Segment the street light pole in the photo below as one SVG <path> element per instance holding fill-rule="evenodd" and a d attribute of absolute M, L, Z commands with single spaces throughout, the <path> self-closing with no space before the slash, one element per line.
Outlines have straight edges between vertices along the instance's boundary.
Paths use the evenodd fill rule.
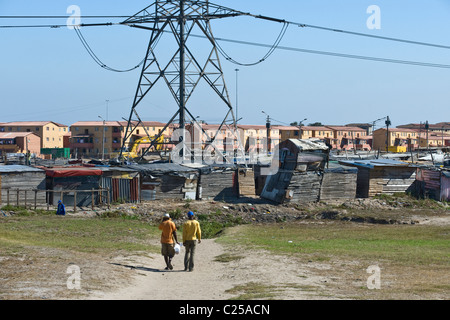
<path fill-rule="evenodd" d="M 98 116 L 99 118 L 103 120 L 103 127 L 102 142 L 102 160 L 104 160 L 104 153 L 105 147 L 104 149 L 105 137 L 105 120 L 100 116 Z"/>
<path fill-rule="evenodd" d="M 267 148 L 267 154 L 269 157 L 270 149 L 270 135 L 271 125 L 270 116 L 266 113 L 263 111 L 261 112 L 267 115 L 266 126 L 266 130 Z"/>
<path fill-rule="evenodd" d="M 303 120 L 299 122 L 299 138 L 297 139 L 302 139 L 302 130 L 303 122 L 307 120 L 306 118 L 304 119 Z"/>
<path fill-rule="evenodd" d="M 236 119 L 238 119 L 238 72 L 240 71 L 239 69 L 235 69 L 236 73 Z"/>

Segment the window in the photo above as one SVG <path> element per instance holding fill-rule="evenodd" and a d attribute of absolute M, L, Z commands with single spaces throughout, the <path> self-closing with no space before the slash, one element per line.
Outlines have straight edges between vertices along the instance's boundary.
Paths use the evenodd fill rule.
<path fill-rule="evenodd" d="M 49 142 L 49 137 L 48 138 L 47 136 L 46 141 Z"/>
<path fill-rule="evenodd" d="M 50 128 L 48 127 L 46 127 L 46 129 L 48 132 Z"/>

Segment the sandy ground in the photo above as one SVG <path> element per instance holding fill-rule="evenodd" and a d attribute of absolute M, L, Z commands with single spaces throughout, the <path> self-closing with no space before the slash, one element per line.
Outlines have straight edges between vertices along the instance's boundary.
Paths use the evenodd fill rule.
<path fill-rule="evenodd" d="M 325 279 L 319 276 L 314 276 L 305 268 L 286 256 L 268 255 L 261 251 L 246 253 L 245 257 L 228 262 L 215 261 L 216 257 L 225 253 L 234 255 L 245 256 L 241 251 L 227 250 L 214 240 L 204 240 L 197 247 L 195 271 L 191 272 L 185 272 L 183 263 L 184 249 L 173 259 L 174 267 L 173 271 L 166 271 L 163 258 L 158 254 L 151 255 L 147 258 L 139 257 L 122 259 L 118 258 L 115 264 L 127 269 L 133 273 L 132 280 L 119 289 L 108 292 L 94 292 L 88 299 L 101 300 L 224 300 L 236 297 L 237 293 L 227 293 L 226 291 L 240 285 L 244 285 L 250 282 L 261 284 L 280 289 L 275 290 L 278 298 L 287 299 L 318 299 L 308 291 L 313 286 L 319 289 Z"/>

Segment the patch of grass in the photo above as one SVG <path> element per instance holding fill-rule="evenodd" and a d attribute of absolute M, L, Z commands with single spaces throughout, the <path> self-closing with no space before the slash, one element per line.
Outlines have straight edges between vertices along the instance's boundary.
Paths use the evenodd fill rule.
<path fill-rule="evenodd" d="M 225 291 L 226 293 L 235 294 L 239 295 L 230 300 L 241 300 L 268 299 L 276 297 L 273 291 L 273 287 L 269 286 L 259 283 L 254 282 L 250 282 L 243 285 L 239 285 Z"/>
<path fill-rule="evenodd" d="M 86 219 L 63 216 L 33 216 L 8 218 L 0 223 L 0 246 L 3 248 L 9 248 L 14 251 L 14 247 L 23 247 L 27 246 L 38 247 L 60 248 L 82 252 L 91 252 L 106 253 L 119 250 L 123 250 L 132 252 L 137 251 L 143 251 L 156 250 L 148 243 L 153 239 L 158 236 L 159 230 L 153 226 L 136 220 L 122 219 L 90 218 Z"/>
<path fill-rule="evenodd" d="M 266 225 L 262 226 L 250 225 L 240 226 L 237 231 L 226 232 L 219 240 L 225 243 L 236 245 L 243 245 L 269 250 L 278 254 L 310 255 L 322 261 L 335 256 L 379 261 L 384 259 L 406 264 L 412 263 L 424 265 L 431 264 L 448 264 L 448 243 L 450 236 L 450 228 L 446 226 L 392 225 L 365 225 L 341 222 L 320 224 L 285 224 L 281 229 L 279 225 Z"/>
<path fill-rule="evenodd" d="M 374 199 L 377 199 L 385 201 L 387 205 L 394 206 L 401 205 L 407 208 L 414 208 L 437 209 L 443 209 L 443 205 L 437 201 L 427 198 L 423 198 L 419 199 L 410 194 L 406 193 L 395 193 L 391 195 L 387 194 L 382 194 L 374 196 Z"/>
<path fill-rule="evenodd" d="M 43 215 L 51 215 L 55 214 L 56 211 L 48 211 L 43 209 L 39 209 L 33 210 L 35 209 L 29 209 L 23 206 L 19 206 L 7 205 L 0 209 L 6 212 L 14 212 L 15 217 L 16 216 L 22 216 Z"/>
<path fill-rule="evenodd" d="M 220 255 L 215 257 L 214 261 L 226 263 L 233 261 L 239 260 L 245 257 L 237 255 L 226 253 Z"/>

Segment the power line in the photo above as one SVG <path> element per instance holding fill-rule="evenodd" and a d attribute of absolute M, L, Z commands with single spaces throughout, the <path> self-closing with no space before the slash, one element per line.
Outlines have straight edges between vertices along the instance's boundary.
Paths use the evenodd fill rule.
<path fill-rule="evenodd" d="M 268 59 L 278 47 L 284 37 L 285 34 L 289 25 L 289 24 L 285 23 L 282 29 L 275 42 L 270 48 L 270 49 L 261 59 L 256 62 L 252 63 L 243 63 L 239 62 L 234 59 L 223 50 L 223 49 L 216 41 L 216 45 L 219 51 L 226 59 L 227 60 L 235 64 L 242 66 L 253 66 L 261 63 Z"/>
<path fill-rule="evenodd" d="M 385 40 L 417 45 L 433 47 L 444 49 L 450 49 L 450 46 L 429 43 L 374 35 L 350 31 L 307 24 L 258 15 L 246 14 L 249 16 L 260 19 L 283 23 L 283 27 L 277 39 L 273 45 L 244 41 L 220 38 L 215 38 L 216 41 L 221 41 L 269 48 L 268 53 L 261 59 L 254 63 L 242 63 L 237 61 L 227 54 L 220 45 L 216 45 L 219 51 L 229 62 L 243 66 L 252 66 L 261 63 L 271 56 L 276 49 L 306 53 L 362 60 L 390 63 L 412 65 L 425 67 L 442 68 L 449 69 L 450 65 L 385 58 L 356 55 L 314 50 L 290 47 L 284 47 L 279 45 L 284 36 L 289 25 L 294 25 L 304 28 L 312 28 L 327 31 Z M 136 66 L 126 70 L 120 70 L 109 67 L 100 60 L 91 49 L 79 30 L 79 27 L 121 25 L 123 23 L 109 23 L 87 24 L 81 24 L 74 27 L 81 42 L 96 63 L 105 69 L 116 72 L 126 72 L 134 70 L 143 64 L 145 59 Z M 1 26 L 0 24 L 0 28 L 55 28 L 66 27 L 69 25 L 17 25 Z M 0 18 L 16 18 L 20 19 L 33 18 L 68 18 L 68 16 L 0 16 Z M 83 18 L 121 18 L 129 16 L 83 16 Z M 131 27 L 136 27 L 136 25 L 128 25 Z M 190 35 L 194 37 L 197 35 Z"/>
<path fill-rule="evenodd" d="M 444 49 L 450 49 L 450 46 L 446 45 L 436 44 L 418 41 L 397 38 L 391 37 L 379 36 L 371 34 L 357 32 L 346 30 L 339 29 L 320 26 L 313 25 L 297 22 L 288 21 L 276 18 L 268 17 L 265 16 L 248 14 L 248 15 L 253 17 L 259 19 L 267 20 L 281 23 L 285 23 L 303 28 L 309 28 L 339 33 L 352 35 L 371 38 L 389 41 L 399 42 L 404 43 L 417 45 L 424 46 L 434 47 Z"/>
<path fill-rule="evenodd" d="M 135 67 L 128 69 L 122 70 L 111 68 L 101 61 L 93 51 L 89 45 L 79 29 L 80 28 L 74 28 L 75 31 L 82 44 L 88 53 L 95 62 L 101 67 L 107 70 L 120 73 L 129 72 L 134 70 L 138 68 L 145 62 L 145 58 L 137 65 Z"/>
<path fill-rule="evenodd" d="M 71 16 L 65 15 L 61 16 L 49 15 L 39 15 L 41 16 L 33 15 L 25 15 L 23 16 L 0 16 L 0 19 L 57 19 L 78 18 L 88 19 L 93 18 L 129 18 L 129 16 L 124 16 L 104 15 L 85 15 L 81 16 L 69 15 Z"/>
<path fill-rule="evenodd" d="M 402 64 L 418 66 L 427 67 L 442 68 L 449 69 L 450 65 L 444 64 L 439 64 L 413 61 L 392 59 L 388 58 L 382 58 L 366 56 L 340 53 L 323 51 L 313 50 L 300 48 L 281 46 L 277 46 L 277 49 L 298 52 L 330 56 L 362 60 L 390 63 Z M 270 48 L 272 47 L 272 45 L 253 42 L 244 41 L 236 40 L 221 38 L 216 37 L 215 40 L 239 44 Z"/>

